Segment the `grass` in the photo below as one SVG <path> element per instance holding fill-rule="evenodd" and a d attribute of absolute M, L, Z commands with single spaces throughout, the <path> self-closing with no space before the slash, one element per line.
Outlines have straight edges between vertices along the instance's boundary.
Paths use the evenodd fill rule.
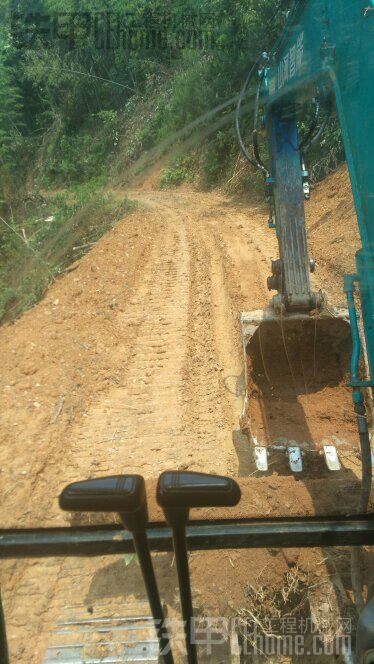
<path fill-rule="evenodd" d="M 293 652 L 291 645 L 296 637 L 302 637 L 302 648 L 311 653 L 318 639 L 318 653 L 313 654 L 313 661 L 323 664 L 333 661 L 331 655 L 334 649 L 334 643 L 339 648 L 350 630 L 344 631 L 341 626 L 341 609 L 344 616 L 351 617 L 351 606 L 339 606 L 336 594 L 336 590 L 328 574 L 316 577 L 310 570 L 302 570 L 297 564 L 291 566 L 276 589 L 268 586 L 261 572 L 255 584 L 249 584 L 244 588 L 245 601 L 242 608 L 237 611 L 237 624 L 239 639 L 244 652 L 242 662 L 253 662 L 253 652 L 258 663 L 278 662 L 283 664 L 296 663 L 304 664 L 306 660 L 302 650 Z"/>
<path fill-rule="evenodd" d="M 246 606 L 238 612 L 239 622 L 243 634 L 249 641 L 252 647 L 255 643 L 251 630 L 247 631 L 247 627 L 255 625 L 260 633 L 268 637 L 274 636 L 271 626 L 294 616 L 307 616 L 308 600 L 308 584 L 304 574 L 296 566 L 288 571 L 284 576 L 283 584 L 279 590 L 275 591 L 260 583 L 248 585 L 245 590 L 246 600 Z"/>
<path fill-rule="evenodd" d="M 125 197 L 121 200 L 116 199 L 109 193 L 103 193 L 100 181 L 94 180 L 82 185 L 72 187 L 56 193 L 46 193 L 33 208 L 32 213 L 25 217 L 5 219 L 0 217 L 1 234 L 0 273 L 0 320 L 12 321 L 37 302 L 58 274 L 62 273 L 70 264 L 78 259 L 92 247 L 95 242 L 121 218 L 135 207 L 136 203 Z"/>

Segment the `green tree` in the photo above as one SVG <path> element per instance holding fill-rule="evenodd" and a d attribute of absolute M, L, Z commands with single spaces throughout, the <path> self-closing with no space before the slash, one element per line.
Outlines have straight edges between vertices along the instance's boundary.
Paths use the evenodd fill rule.
<path fill-rule="evenodd" d="M 11 48 L 9 44 L 3 43 L 0 53 L 0 162 L 3 166 L 14 160 L 16 149 L 19 143 L 21 136 L 21 130 L 23 122 L 22 117 L 22 100 L 20 91 L 15 81 L 14 71 L 11 60 L 9 63 L 8 54 Z"/>

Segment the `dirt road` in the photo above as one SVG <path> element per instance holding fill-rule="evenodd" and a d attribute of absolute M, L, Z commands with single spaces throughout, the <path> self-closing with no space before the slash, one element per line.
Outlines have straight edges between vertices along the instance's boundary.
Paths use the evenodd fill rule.
<path fill-rule="evenodd" d="M 64 485 L 72 480 L 119 472 L 139 472 L 152 482 L 162 470 L 173 468 L 230 474 L 241 477 L 244 495 L 240 514 L 312 513 L 316 509 L 327 512 L 347 494 L 347 487 L 357 486 L 358 463 L 340 474 L 332 490 L 321 480 L 298 482 L 291 476 L 255 477 L 246 437 L 238 430 L 244 390 L 238 312 L 261 307 L 269 300 L 266 285 L 270 262 L 277 254 L 275 238 L 266 227 L 266 212 L 258 206 L 238 203 L 221 194 L 185 190 L 159 191 L 143 187 L 129 194 L 140 206 L 97 243 L 91 252 L 52 285 L 41 302 L 14 324 L 0 329 L 0 346 L 3 359 L 1 457 L 2 525 L 6 527 L 67 524 L 69 516 L 59 511 L 57 497 Z M 50 628 L 63 616 L 96 610 L 96 606 L 112 602 L 115 612 L 123 603 L 123 595 L 130 601 L 145 599 L 136 565 L 125 568 L 122 558 L 99 560 L 5 562 L 1 574 L 13 662 L 42 662 L 46 646 L 51 643 Z M 225 555 L 192 554 L 192 568 L 197 602 L 216 612 L 235 610 L 243 600 L 243 586 L 267 567 L 267 583 L 276 585 L 295 562 L 311 571 L 319 552 L 266 552 Z M 171 605 L 175 604 L 175 572 L 170 556 L 159 556 L 156 563 L 161 583 Z M 329 283 L 335 300 L 338 293 L 339 270 L 329 264 L 329 250 L 320 250 L 321 269 L 316 278 L 317 287 Z M 350 219 L 351 243 L 356 240 Z"/>

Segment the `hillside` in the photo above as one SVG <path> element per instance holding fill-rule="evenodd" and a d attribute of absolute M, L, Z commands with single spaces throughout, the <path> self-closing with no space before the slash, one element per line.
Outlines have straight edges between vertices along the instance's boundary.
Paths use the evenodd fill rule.
<path fill-rule="evenodd" d="M 348 171 L 346 166 L 341 166 L 339 170 L 327 178 L 314 189 L 311 200 L 307 205 L 307 227 L 310 253 L 316 260 L 318 277 L 322 279 L 326 289 L 331 294 L 330 298 L 332 302 L 341 303 L 345 306 L 344 294 L 342 290 L 342 274 L 356 272 L 355 259 L 355 253 L 360 247 L 358 228 L 354 207 Z"/>

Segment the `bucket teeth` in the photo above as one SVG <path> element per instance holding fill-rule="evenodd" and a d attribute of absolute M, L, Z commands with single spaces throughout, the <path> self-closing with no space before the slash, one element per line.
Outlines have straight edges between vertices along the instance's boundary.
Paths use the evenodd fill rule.
<path fill-rule="evenodd" d="M 297 446 L 288 446 L 287 450 L 289 461 L 290 468 L 292 472 L 302 472 L 303 469 L 301 448 Z"/>
<path fill-rule="evenodd" d="M 323 448 L 324 457 L 327 466 L 330 471 L 337 471 L 341 470 L 341 466 L 337 451 L 334 445 L 325 445 Z"/>
<path fill-rule="evenodd" d="M 254 448 L 254 452 L 255 462 L 257 470 L 258 470 L 262 472 L 267 472 L 268 470 L 268 461 L 267 448 L 265 447 L 255 446 Z"/>
<path fill-rule="evenodd" d="M 351 350 L 351 340 L 348 309 L 324 306 L 316 317 L 308 312 L 286 312 L 280 316 L 270 304 L 266 309 L 243 312 L 240 317 L 244 363 L 244 372 L 246 389 L 239 427 L 247 435 L 257 471 L 266 472 L 280 461 L 282 472 L 308 475 L 315 460 L 322 472 L 342 470 L 342 462 L 339 458 L 338 450 L 348 449 L 355 453 L 356 443 L 350 434 L 343 438 L 331 435 L 330 427 L 321 425 L 315 436 L 308 434 L 308 420 L 314 417 L 314 402 L 319 410 L 323 401 L 324 390 L 339 384 L 349 365 Z M 314 353 L 314 372 L 310 376 L 311 384 L 308 389 L 309 373 L 306 380 L 303 363 L 299 362 L 300 343 L 304 343 L 302 351 Z M 319 361 L 324 363 L 325 372 L 316 373 L 316 339 L 321 348 L 328 348 L 333 360 L 330 366 L 323 354 Z M 306 426 L 305 433 L 290 429 L 290 423 L 300 417 L 300 400 L 303 409 Z M 292 389 L 292 395 L 296 391 L 297 398 L 290 402 L 289 397 Z M 296 344 L 294 362 L 292 362 L 293 345 Z M 372 462 L 374 468 L 374 441 L 373 437 Z M 313 363 L 308 363 L 309 371 Z"/>
<path fill-rule="evenodd" d="M 254 448 L 254 458 L 256 467 L 258 471 L 264 472 L 268 472 L 268 460 L 269 452 L 275 451 L 278 452 L 284 452 L 287 454 L 289 463 L 290 470 L 295 473 L 299 473 L 303 471 L 302 455 L 303 455 L 301 447 L 297 445 L 275 445 L 267 447 L 256 445 Z M 340 471 L 342 467 L 337 450 L 335 445 L 323 445 L 323 454 L 327 468 L 331 471 Z M 372 463 L 374 468 L 374 450 L 372 447 Z"/>

